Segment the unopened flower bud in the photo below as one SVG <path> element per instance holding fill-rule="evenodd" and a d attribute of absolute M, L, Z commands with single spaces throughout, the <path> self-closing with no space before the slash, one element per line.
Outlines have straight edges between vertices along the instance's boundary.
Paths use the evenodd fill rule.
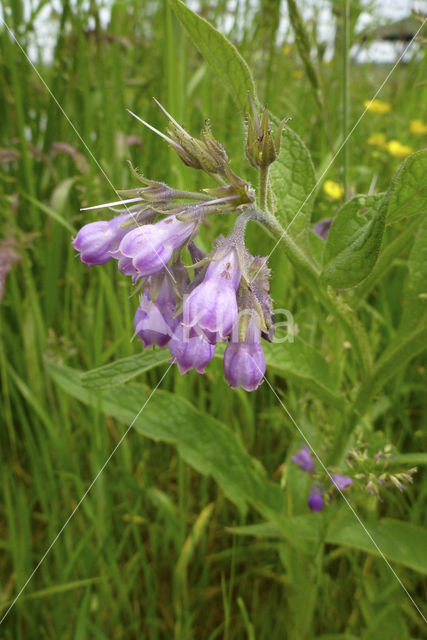
<path fill-rule="evenodd" d="M 253 112 L 253 117 L 248 114 L 247 121 L 247 132 L 246 155 L 250 163 L 256 168 L 266 168 L 278 158 L 280 151 L 282 130 L 289 117 L 281 121 L 274 137 L 270 128 L 268 107 L 265 107 L 260 123 L 255 106 L 250 95 L 249 96 Z"/>

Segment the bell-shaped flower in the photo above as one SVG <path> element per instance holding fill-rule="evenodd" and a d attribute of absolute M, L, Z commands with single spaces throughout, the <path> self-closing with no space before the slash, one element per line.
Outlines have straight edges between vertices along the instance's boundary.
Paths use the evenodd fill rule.
<path fill-rule="evenodd" d="M 106 263 L 112 259 L 112 252 L 116 250 L 124 236 L 130 233 L 131 229 L 128 226 L 124 228 L 121 226 L 131 218 L 133 214 L 123 214 L 108 221 L 98 221 L 86 224 L 81 228 L 72 242 L 72 246 L 79 252 L 81 261 L 88 265 L 101 265 Z"/>
<path fill-rule="evenodd" d="M 156 273 L 166 266 L 172 255 L 174 250 L 181 246 L 189 239 L 195 228 L 195 221 L 180 221 L 174 216 L 170 216 L 156 223 L 144 225 L 132 230 L 123 239 L 115 256 L 120 259 L 124 257 L 130 258 L 135 269 L 141 277 L 148 276 Z"/>
<path fill-rule="evenodd" d="M 175 294 L 168 275 L 166 272 L 159 277 L 148 278 L 144 290 L 139 307 L 136 312 L 134 320 L 134 329 L 136 334 L 141 338 L 145 348 L 154 345 L 165 348 L 169 341 L 179 321 L 174 318 L 175 312 Z"/>
<path fill-rule="evenodd" d="M 295 463 L 303 470 L 309 473 L 314 473 L 315 465 L 309 449 L 307 445 L 303 444 L 300 449 L 295 455 L 291 457 L 291 461 Z"/>
<path fill-rule="evenodd" d="M 225 339 L 230 333 L 237 319 L 238 312 L 236 296 L 236 291 L 240 283 L 241 273 L 236 250 L 233 248 L 221 258 L 211 262 L 206 272 L 203 282 L 193 289 L 185 301 L 183 312 L 183 324 L 187 327 L 194 327 L 196 331 L 200 330 L 215 341 Z"/>
<path fill-rule="evenodd" d="M 313 485 L 310 492 L 308 499 L 308 505 L 312 511 L 318 512 L 322 510 L 324 506 L 323 492 L 319 486 Z"/>
<path fill-rule="evenodd" d="M 209 343 L 203 335 L 197 335 L 194 330 L 186 328 L 179 324 L 170 340 L 169 347 L 171 355 L 178 365 L 180 373 L 183 374 L 194 368 L 198 373 L 205 373 L 205 368 L 214 355 L 215 349 L 215 345 Z"/>
<path fill-rule="evenodd" d="M 247 391 L 254 391 L 262 383 L 266 368 L 265 358 L 263 350 L 260 343 L 261 335 L 258 318 L 254 314 L 249 321 L 243 341 L 235 340 L 234 336 L 227 346 L 224 355 L 223 364 L 226 380 L 230 387 L 234 389 L 241 387 Z"/>

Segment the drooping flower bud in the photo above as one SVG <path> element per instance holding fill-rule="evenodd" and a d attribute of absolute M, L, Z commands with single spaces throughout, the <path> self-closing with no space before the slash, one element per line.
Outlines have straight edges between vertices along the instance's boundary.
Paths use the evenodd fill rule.
<path fill-rule="evenodd" d="M 172 358 L 174 358 L 178 366 L 180 373 L 184 374 L 190 370 L 195 369 L 200 373 L 205 373 L 205 367 L 210 362 L 214 355 L 215 349 L 215 345 L 209 343 L 203 335 L 197 335 L 193 329 L 188 329 L 179 324 L 170 340 L 169 347 Z"/>
<path fill-rule="evenodd" d="M 217 335 L 220 340 L 224 340 L 230 333 L 237 318 L 238 311 L 236 297 L 236 291 L 240 283 L 241 273 L 236 250 L 233 246 L 227 253 L 217 260 L 213 259 L 206 272 L 203 282 L 196 287 L 185 300 L 183 314 L 183 324 L 187 327 L 192 327 Z"/>
<path fill-rule="evenodd" d="M 295 463 L 303 470 L 309 473 L 313 473 L 315 468 L 315 464 L 309 449 L 307 445 L 303 444 L 300 449 L 295 455 L 291 457 L 291 461 Z"/>
<path fill-rule="evenodd" d="M 88 265 L 101 265 L 106 263 L 112 259 L 112 252 L 116 250 L 123 237 L 129 233 L 131 229 L 127 224 L 125 229 L 120 226 L 132 220 L 132 214 L 124 214 L 114 218 L 109 221 L 99 221 L 90 223 L 85 225 L 81 228 L 72 242 L 72 246 L 79 252 L 81 261 Z"/>
<path fill-rule="evenodd" d="M 116 258 L 131 258 L 133 266 L 140 276 L 149 276 L 161 270 L 170 259 L 174 251 L 188 240 L 196 228 L 196 221 L 180 221 L 174 216 L 170 216 L 159 222 L 142 226 L 131 231 L 123 238 L 115 255 Z"/>
<path fill-rule="evenodd" d="M 243 341 L 233 339 L 227 346 L 224 355 L 223 366 L 226 380 L 230 387 L 234 389 L 241 387 L 248 391 L 254 391 L 262 383 L 265 372 L 266 366 L 264 353 L 260 343 L 261 335 L 258 318 L 253 314 L 249 321 Z"/>
<path fill-rule="evenodd" d="M 274 139 L 270 128 L 268 107 L 265 107 L 260 123 L 254 103 L 250 95 L 249 98 L 252 108 L 253 116 L 247 115 L 247 132 L 246 155 L 250 163 L 256 168 L 266 168 L 276 160 L 280 152 L 282 131 L 285 124 L 290 118 L 286 118 L 280 122 Z"/>

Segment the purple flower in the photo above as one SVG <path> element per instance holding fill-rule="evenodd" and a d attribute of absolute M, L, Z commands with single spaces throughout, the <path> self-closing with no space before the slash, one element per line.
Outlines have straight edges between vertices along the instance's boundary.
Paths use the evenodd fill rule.
<path fill-rule="evenodd" d="M 351 478 L 344 475 L 338 474 L 331 474 L 332 480 L 335 487 L 339 490 L 343 490 L 349 486 L 353 484 L 353 480 Z"/>
<path fill-rule="evenodd" d="M 311 490 L 308 499 L 308 505 L 312 511 L 318 512 L 322 510 L 324 505 L 323 496 L 321 489 L 318 486 L 314 485 Z"/>
<path fill-rule="evenodd" d="M 325 240 L 327 240 L 329 233 L 333 220 L 333 218 L 326 218 L 318 222 L 314 228 L 314 232 Z"/>
<path fill-rule="evenodd" d="M 236 250 L 232 249 L 222 258 L 211 262 L 206 272 L 204 280 L 190 294 L 184 303 L 183 322 L 186 327 L 193 327 L 206 331 L 206 335 L 215 334 L 210 338 L 216 341 L 216 339 L 223 340 L 229 335 L 236 321 L 238 313 L 236 293 L 241 277 Z"/>
<path fill-rule="evenodd" d="M 264 352 L 261 346 L 260 341 L 261 334 L 258 320 L 253 316 L 248 325 L 244 341 L 229 342 L 226 348 L 224 355 L 223 364 L 226 380 L 230 387 L 234 389 L 241 387 L 248 391 L 254 391 L 262 383 L 266 367 Z"/>
<path fill-rule="evenodd" d="M 129 227 L 123 228 L 120 226 L 130 218 L 133 214 L 123 214 L 108 221 L 98 221 L 87 224 L 81 228 L 72 242 L 72 246 L 80 253 L 80 258 L 82 262 L 88 265 L 100 265 L 106 263 L 113 258 L 112 251 L 116 250 L 123 237 L 131 232 Z"/>
<path fill-rule="evenodd" d="M 171 258 L 173 251 L 185 243 L 194 231 L 195 221 L 186 222 L 178 220 L 174 215 L 169 217 L 155 224 L 147 224 L 134 229 L 123 238 L 115 255 L 119 260 L 119 269 L 121 259 L 125 269 L 129 268 L 127 262 L 122 258 L 130 258 L 133 266 L 140 276 L 149 276 L 161 270 Z"/>
<path fill-rule="evenodd" d="M 153 281 L 153 278 L 148 278 L 144 290 L 139 307 L 136 312 L 134 320 L 134 326 L 135 332 L 142 340 L 145 348 L 154 345 L 164 348 L 169 341 L 178 323 L 177 319 L 174 318 L 175 296 L 168 274 L 165 273 Z"/>
<path fill-rule="evenodd" d="M 197 335 L 193 330 L 185 328 L 180 324 L 177 328 L 169 343 L 169 347 L 171 355 L 177 362 L 180 373 L 183 374 L 191 369 L 195 369 L 200 373 L 205 373 L 205 367 L 213 357 L 215 349 L 215 345 L 210 344 L 202 335 Z"/>
<path fill-rule="evenodd" d="M 291 456 L 291 461 L 295 462 L 301 469 L 309 473 L 313 473 L 315 468 L 315 464 L 309 449 L 307 445 L 303 444 L 298 452 L 292 457 Z"/>

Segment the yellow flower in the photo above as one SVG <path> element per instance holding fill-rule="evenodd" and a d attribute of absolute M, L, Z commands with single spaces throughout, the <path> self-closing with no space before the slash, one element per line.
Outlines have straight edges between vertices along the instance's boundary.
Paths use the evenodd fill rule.
<path fill-rule="evenodd" d="M 284 55 L 288 55 L 291 52 L 292 48 L 290 44 L 286 44 L 283 48 L 282 51 Z"/>
<path fill-rule="evenodd" d="M 410 123 L 410 129 L 411 133 L 418 135 L 420 135 L 427 134 L 427 125 L 423 123 L 423 121 L 419 119 L 412 119 Z"/>
<path fill-rule="evenodd" d="M 414 151 L 412 147 L 405 145 L 401 144 L 398 140 L 390 140 L 387 144 L 387 151 L 393 156 L 399 158 L 403 158 L 409 156 Z"/>
<path fill-rule="evenodd" d="M 384 148 L 386 148 L 386 135 L 383 133 L 372 133 L 370 137 L 368 139 L 368 144 L 372 146 L 378 146 Z"/>
<path fill-rule="evenodd" d="M 335 200 L 339 200 L 344 194 L 344 188 L 337 183 L 331 180 L 326 180 L 323 186 L 325 192 L 331 199 Z"/>
<path fill-rule="evenodd" d="M 295 69 L 292 73 L 292 77 L 297 79 L 301 78 L 303 74 L 302 70 L 298 69 Z"/>
<path fill-rule="evenodd" d="M 373 113 L 382 115 L 387 113 L 391 111 L 391 104 L 377 99 L 371 100 L 365 100 L 364 105 L 367 109 Z"/>

